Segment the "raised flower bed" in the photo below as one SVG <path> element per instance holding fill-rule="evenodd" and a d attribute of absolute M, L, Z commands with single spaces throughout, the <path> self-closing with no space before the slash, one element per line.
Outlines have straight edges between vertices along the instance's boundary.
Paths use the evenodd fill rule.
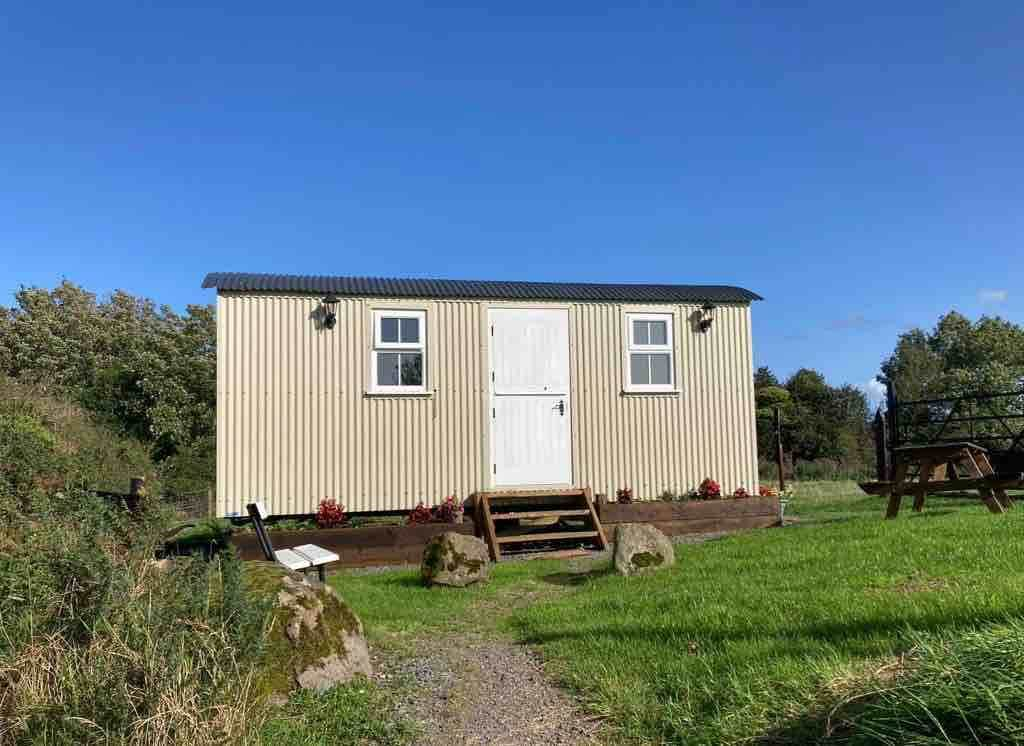
<path fill-rule="evenodd" d="M 329 528 L 317 528 L 298 530 L 274 530 L 269 534 L 275 546 L 285 547 L 313 544 L 338 554 L 342 565 L 350 567 L 419 563 L 424 549 L 431 538 L 447 531 L 472 535 L 474 531 L 474 523 L 468 517 L 461 523 L 427 523 L 403 525 Z M 244 560 L 262 560 L 263 556 L 255 532 L 236 532 L 228 539 Z"/>
<path fill-rule="evenodd" d="M 720 499 L 694 499 L 683 501 L 641 501 L 629 503 L 598 503 L 598 509 L 600 521 L 611 538 L 615 524 L 622 523 L 651 523 L 667 535 L 737 530 L 772 526 L 777 524 L 779 519 L 778 497 L 739 497 Z"/>

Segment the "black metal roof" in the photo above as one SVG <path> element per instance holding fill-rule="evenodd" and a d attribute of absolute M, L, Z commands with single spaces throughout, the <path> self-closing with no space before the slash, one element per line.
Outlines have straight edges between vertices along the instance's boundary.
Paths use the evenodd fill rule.
<path fill-rule="evenodd" d="M 239 273 L 209 273 L 202 283 L 202 288 L 215 288 L 220 291 L 267 291 L 397 298 L 433 298 L 458 299 L 580 301 L 585 302 L 672 303 L 679 302 L 746 303 L 763 299 L 759 295 L 743 288 L 719 285 L 633 284 L 610 284 L 424 279 L 402 279 Z"/>

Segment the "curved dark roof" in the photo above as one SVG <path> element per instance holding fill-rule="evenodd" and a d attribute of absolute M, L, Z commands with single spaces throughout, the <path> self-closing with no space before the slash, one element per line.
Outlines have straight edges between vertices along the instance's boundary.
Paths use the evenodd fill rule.
<path fill-rule="evenodd" d="M 743 288 L 719 285 L 630 284 L 569 283 L 424 279 L 402 279 L 238 273 L 209 273 L 203 281 L 202 287 L 226 291 L 269 291 L 397 298 L 422 298 L 615 302 L 641 303 L 650 302 L 681 302 L 746 303 L 763 299 L 759 295 Z"/>

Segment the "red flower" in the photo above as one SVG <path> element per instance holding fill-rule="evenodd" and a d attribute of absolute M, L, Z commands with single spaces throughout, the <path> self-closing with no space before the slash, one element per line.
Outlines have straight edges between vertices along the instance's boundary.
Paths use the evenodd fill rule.
<path fill-rule="evenodd" d="M 316 523 L 321 528 L 330 528 L 338 526 L 346 522 L 347 517 L 344 506 L 338 504 L 334 498 L 325 498 L 320 502 L 316 517 Z"/>
<path fill-rule="evenodd" d="M 701 483 L 698 489 L 698 492 L 701 497 L 705 499 L 717 498 L 721 497 L 721 488 L 719 483 L 709 477 L 704 479 Z"/>
<path fill-rule="evenodd" d="M 733 494 L 733 497 L 738 498 L 746 498 L 750 496 L 750 494 L 745 488 L 741 486 L 736 489 Z"/>
<path fill-rule="evenodd" d="M 431 522 L 433 515 L 430 509 L 425 506 L 421 502 L 409 513 L 409 524 L 423 524 Z"/>

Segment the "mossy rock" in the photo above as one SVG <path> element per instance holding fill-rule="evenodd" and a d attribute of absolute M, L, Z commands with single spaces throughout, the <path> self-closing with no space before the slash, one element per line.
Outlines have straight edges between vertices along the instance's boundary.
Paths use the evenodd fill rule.
<path fill-rule="evenodd" d="M 425 548 L 421 565 L 421 573 L 424 583 L 429 586 L 440 585 L 455 587 L 462 587 L 488 579 L 490 568 L 489 554 L 485 543 L 479 538 L 454 532 L 446 532 L 431 539 Z"/>
<path fill-rule="evenodd" d="M 301 575 L 270 562 L 251 562 L 246 564 L 246 582 L 250 591 L 272 602 L 258 684 L 264 695 L 279 697 L 298 689 L 326 690 L 338 684 L 346 683 L 358 674 L 370 675 L 372 671 L 368 649 L 360 620 L 344 600 L 330 587 L 304 579 Z"/>
<path fill-rule="evenodd" d="M 616 528 L 614 562 L 616 570 L 621 574 L 628 575 L 642 574 L 672 565 L 675 561 L 674 548 L 669 538 L 651 524 L 621 524 Z"/>

